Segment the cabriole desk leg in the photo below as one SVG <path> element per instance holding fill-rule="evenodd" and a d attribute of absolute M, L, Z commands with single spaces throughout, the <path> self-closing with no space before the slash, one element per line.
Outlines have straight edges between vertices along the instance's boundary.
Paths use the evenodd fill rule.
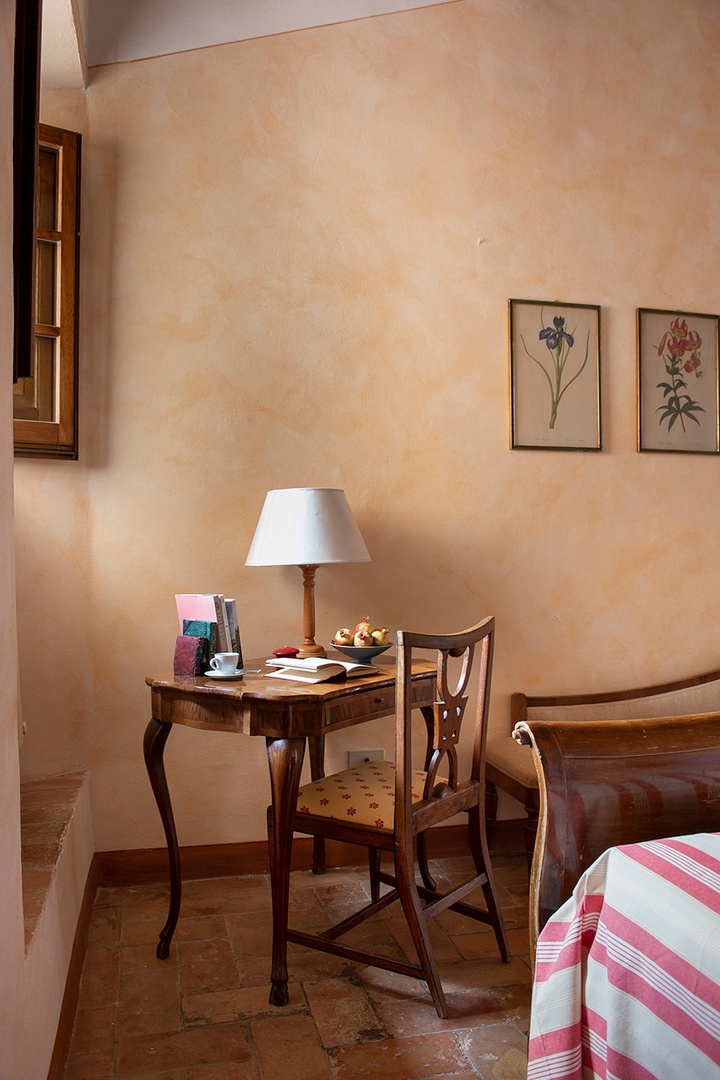
<path fill-rule="evenodd" d="M 266 738 L 272 801 L 272 829 L 269 839 L 269 854 L 272 896 L 273 932 L 270 1004 L 281 1007 L 288 1003 L 287 938 L 289 895 L 289 883 L 294 819 L 305 747 L 305 738 L 279 739 Z"/>
<path fill-rule="evenodd" d="M 149 722 L 145 732 L 143 745 L 145 762 L 151 786 L 159 811 L 167 842 L 170 870 L 170 902 L 167 920 L 160 934 L 156 954 L 160 960 L 168 957 L 172 937 L 178 920 L 181 900 L 181 875 L 178 844 L 170 797 L 165 774 L 163 755 L 165 745 L 173 725 L 153 718 Z"/>

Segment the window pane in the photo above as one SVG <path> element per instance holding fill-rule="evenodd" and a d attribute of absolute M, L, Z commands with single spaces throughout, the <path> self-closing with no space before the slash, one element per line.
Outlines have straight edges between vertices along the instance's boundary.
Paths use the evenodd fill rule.
<path fill-rule="evenodd" d="M 37 203 L 38 221 L 38 227 L 45 229 L 54 230 L 58 229 L 58 151 L 40 145 L 39 153 Z"/>
<path fill-rule="evenodd" d="M 55 422 L 57 418 L 56 413 L 56 376 L 55 353 L 58 339 L 47 337 L 35 336 L 36 348 L 35 352 L 36 368 L 36 379 L 38 386 L 37 397 L 38 419 L 42 421 Z"/>
<path fill-rule="evenodd" d="M 38 240 L 36 255 L 36 322 L 52 326 L 56 325 L 56 265 L 58 245 L 52 241 Z"/>
<path fill-rule="evenodd" d="M 56 365 L 55 360 L 57 344 L 57 339 L 35 335 L 34 373 L 31 377 L 18 380 L 14 385 L 13 402 L 13 419 L 56 422 Z"/>

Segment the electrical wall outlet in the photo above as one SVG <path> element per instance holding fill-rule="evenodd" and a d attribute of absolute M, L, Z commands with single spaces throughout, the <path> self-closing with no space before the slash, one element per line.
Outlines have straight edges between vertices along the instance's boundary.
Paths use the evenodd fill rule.
<path fill-rule="evenodd" d="M 351 768 L 369 761 L 380 761 L 384 760 L 384 749 L 370 749 L 368 750 L 356 750 L 348 752 L 348 767 Z"/>

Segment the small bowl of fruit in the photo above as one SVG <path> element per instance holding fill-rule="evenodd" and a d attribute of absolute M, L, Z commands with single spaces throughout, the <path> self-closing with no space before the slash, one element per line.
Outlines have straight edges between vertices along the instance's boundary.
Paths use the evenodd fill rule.
<path fill-rule="evenodd" d="M 384 626 L 374 627 L 367 616 L 360 620 L 353 630 L 344 626 L 338 629 L 331 643 L 333 647 L 347 656 L 352 660 L 359 663 L 368 663 L 391 647 L 388 628 Z"/>

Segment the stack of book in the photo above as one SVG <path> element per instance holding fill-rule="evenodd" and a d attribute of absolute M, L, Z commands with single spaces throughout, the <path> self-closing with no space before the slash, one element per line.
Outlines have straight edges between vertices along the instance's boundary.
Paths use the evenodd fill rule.
<path fill-rule="evenodd" d="M 175 674 L 196 675 L 202 674 L 208 669 L 210 660 L 216 652 L 238 652 L 238 667 L 242 669 L 243 663 L 236 600 L 220 594 L 176 594 L 176 603 L 181 633 L 176 640 L 175 657 L 173 670 Z"/>

